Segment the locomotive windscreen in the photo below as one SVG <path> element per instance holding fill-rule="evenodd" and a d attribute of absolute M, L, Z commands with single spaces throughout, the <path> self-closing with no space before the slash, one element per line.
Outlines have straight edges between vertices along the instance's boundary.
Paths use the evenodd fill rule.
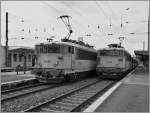
<path fill-rule="evenodd" d="M 119 50 L 100 50 L 99 52 L 100 56 L 123 56 L 123 51 Z"/>
<path fill-rule="evenodd" d="M 53 45 L 36 45 L 36 47 L 35 48 L 37 53 L 60 53 L 60 45 L 56 45 L 52 44 Z"/>

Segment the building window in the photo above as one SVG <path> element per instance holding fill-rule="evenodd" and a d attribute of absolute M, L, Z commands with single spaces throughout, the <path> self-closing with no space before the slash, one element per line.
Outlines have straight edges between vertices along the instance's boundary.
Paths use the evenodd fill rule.
<path fill-rule="evenodd" d="M 15 63 L 17 60 L 17 54 L 14 54 L 13 57 Z"/>
<path fill-rule="evenodd" d="M 31 62 L 31 55 L 28 56 L 29 62 Z"/>
<path fill-rule="evenodd" d="M 23 61 L 22 60 L 22 55 L 20 53 L 19 58 L 19 62 Z"/>
<path fill-rule="evenodd" d="M 68 53 L 71 53 L 71 46 L 69 46 L 68 49 Z"/>

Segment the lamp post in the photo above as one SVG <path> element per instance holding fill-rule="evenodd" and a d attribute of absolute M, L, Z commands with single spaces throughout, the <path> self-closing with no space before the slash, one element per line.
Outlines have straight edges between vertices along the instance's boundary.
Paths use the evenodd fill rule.
<path fill-rule="evenodd" d="M 123 41 L 125 37 L 119 37 L 119 42 L 120 40 L 119 45 L 121 46 Z"/>
<path fill-rule="evenodd" d="M 121 29 L 121 33 L 123 34 L 123 16 L 124 10 L 121 14 L 121 27 L 120 25 Z M 119 39 L 120 43 L 119 41 L 120 47 L 122 43 L 125 38 L 124 36 L 120 36 Z M 131 8 L 127 8 L 125 10 L 127 11 Z"/>
<path fill-rule="evenodd" d="M 121 14 L 121 30 L 123 27 L 123 16 L 124 10 Z M 127 11 L 131 8 L 127 8 L 125 10 Z"/>
<path fill-rule="evenodd" d="M 6 12 L 6 41 L 5 54 L 6 62 L 5 60 L 5 65 L 7 68 L 8 64 L 8 12 Z"/>
<path fill-rule="evenodd" d="M 149 11 L 148 20 L 148 52 L 149 50 L 149 37 L 150 39 L 149 35 L 150 36 L 149 34 L 150 30 L 149 32 L 150 28 L 149 29 L 150 25 L 150 13 Z M 149 9 L 150 11 L 150 6 Z M 150 5 L 150 2 L 149 3 Z"/>

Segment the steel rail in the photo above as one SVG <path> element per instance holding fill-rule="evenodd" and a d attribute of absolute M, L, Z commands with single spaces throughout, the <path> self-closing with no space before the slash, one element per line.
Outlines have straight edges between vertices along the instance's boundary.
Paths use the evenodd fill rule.
<path fill-rule="evenodd" d="M 1 94 L 4 94 L 17 91 L 27 88 L 30 88 L 42 85 L 47 84 L 45 83 L 35 83 L 37 84 L 25 86 L 17 88 L 15 88 L 8 90 L 1 91 Z"/>
<path fill-rule="evenodd" d="M 89 101 L 94 100 L 92 99 L 96 98 L 104 92 L 106 91 L 116 83 L 115 81 L 111 83 L 96 93 L 83 102 L 71 110 L 69 111 L 72 112 L 82 112 L 81 109 L 83 107 L 87 105 L 88 102 L 89 104 Z"/>
<path fill-rule="evenodd" d="M 83 89 L 93 85 L 101 81 L 102 80 L 96 80 L 95 82 L 87 85 L 85 85 L 79 88 L 77 88 L 68 92 L 67 92 L 64 94 L 58 96 L 46 101 L 46 102 L 41 103 L 35 106 L 30 107 L 30 108 L 23 111 L 24 112 L 31 112 L 37 109 L 38 109 L 43 106 L 47 104 L 52 103 L 60 99 L 67 97 L 67 96 L 72 94 Z"/>
<path fill-rule="evenodd" d="M 31 94 L 44 91 L 45 90 L 50 89 L 61 86 L 59 85 L 53 85 L 48 87 L 47 87 L 43 89 L 39 89 L 34 91 L 30 91 L 26 93 L 16 95 L 11 97 L 6 97 L 8 98 L 1 99 L 1 103 L 4 103 L 5 101 L 9 101 L 9 100 L 21 97 Z"/>

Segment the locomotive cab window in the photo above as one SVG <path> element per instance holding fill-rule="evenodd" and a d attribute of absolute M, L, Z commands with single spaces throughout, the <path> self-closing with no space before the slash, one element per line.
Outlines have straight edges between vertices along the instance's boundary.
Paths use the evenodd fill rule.
<path fill-rule="evenodd" d="M 68 53 L 70 53 L 74 54 L 74 47 L 73 46 L 69 46 L 68 49 Z"/>
<path fill-rule="evenodd" d="M 36 48 L 36 52 L 39 53 L 60 53 L 60 45 L 37 45 Z"/>
<path fill-rule="evenodd" d="M 68 49 L 68 53 L 71 53 L 71 46 L 69 46 Z"/>
<path fill-rule="evenodd" d="M 102 56 L 123 56 L 123 51 L 119 50 L 100 50 L 99 55 Z"/>

